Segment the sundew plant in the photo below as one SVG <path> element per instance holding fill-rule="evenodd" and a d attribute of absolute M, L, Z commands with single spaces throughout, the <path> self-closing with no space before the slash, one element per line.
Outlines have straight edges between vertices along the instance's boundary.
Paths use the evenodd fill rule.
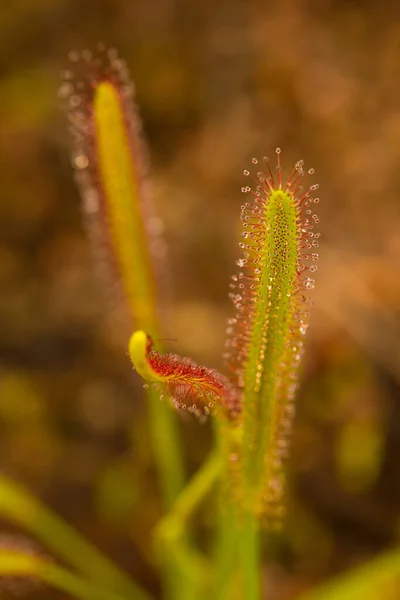
<path fill-rule="evenodd" d="M 73 149 L 72 159 L 82 199 L 88 233 L 92 239 L 96 265 L 111 301 L 117 302 L 126 333 L 127 352 L 135 371 L 133 377 L 142 377 L 148 400 L 148 412 L 152 441 L 151 453 L 157 469 L 164 513 L 154 530 L 147 533 L 153 539 L 151 565 L 158 570 L 163 597 L 169 600 L 275 600 L 264 593 L 262 582 L 263 561 L 262 540 L 282 524 L 285 514 L 285 472 L 295 408 L 295 397 L 306 335 L 319 245 L 318 218 L 313 209 L 318 200 L 318 184 L 313 182 L 313 169 L 306 170 L 299 160 L 284 178 L 280 149 L 276 148 L 273 160 L 255 158 L 243 174 L 240 253 L 228 292 L 234 306 L 228 318 L 224 373 L 166 351 L 162 275 L 166 268 L 160 221 L 155 215 L 148 178 L 146 152 L 126 65 L 115 53 L 100 46 L 96 52 L 73 52 L 59 92 L 69 121 Z M 90 600 L 150 600 L 151 595 L 69 526 L 18 485 L 4 476 L 0 477 L 0 514 L 42 542 L 59 562 L 30 549 L 0 543 L 0 575 L 34 578 L 78 598 Z M 359 569 L 301 598 L 315 600 L 371 597 L 399 560 L 397 555 L 387 555 L 367 573 Z M 183 447 L 176 422 L 184 410 L 201 423 L 206 419 L 213 421 L 214 445 L 198 472 L 187 481 Z M 208 554 L 198 548 L 191 518 L 204 499 L 209 495 L 216 497 L 213 533 Z"/>
<path fill-rule="evenodd" d="M 306 293 L 315 283 L 309 275 L 316 269 L 318 234 L 313 231 L 317 218 L 312 209 L 315 199 L 312 195 L 319 185 L 308 185 L 301 161 L 296 164 L 287 182 L 282 181 L 279 148 L 276 168 L 265 159 L 260 165 L 254 160 L 254 174 L 244 171 L 250 183 L 241 190 L 251 198 L 242 206 L 243 240 L 240 244 L 242 254 L 238 261 L 239 273 L 233 276 L 230 293 L 236 311 L 229 322 L 226 359 L 229 367 L 229 377 L 174 354 L 164 353 L 153 343 L 153 338 L 162 336 L 157 300 L 157 258 L 152 251 L 154 244 L 145 185 L 137 118 L 131 100 L 131 85 L 127 78 L 123 62 L 112 56 L 108 64 L 84 54 L 83 61 L 89 74 L 87 89 L 79 91 L 77 83 L 66 83 L 72 128 L 75 139 L 75 163 L 80 171 L 78 181 L 91 217 L 102 230 L 99 240 L 110 249 L 111 268 L 125 298 L 136 330 L 130 338 L 129 354 L 137 373 L 148 382 L 154 417 L 158 422 L 163 411 L 163 422 L 155 425 L 154 435 L 161 457 L 167 446 L 175 447 L 177 433 L 171 429 L 170 404 L 178 410 L 187 410 L 199 417 L 207 415 L 216 420 L 216 433 L 227 500 L 235 511 L 239 529 L 237 533 L 238 561 L 243 554 L 241 585 L 244 597 L 256 597 L 258 593 L 257 529 L 260 519 L 267 525 L 280 519 L 283 511 L 284 463 L 294 410 L 293 401 L 308 318 Z M 165 490 L 166 502 L 170 501 L 180 488 L 177 484 L 174 489 Z M 164 474 L 164 484 L 170 488 L 169 475 Z M 158 400 L 163 395 L 169 402 L 162 406 Z M 254 553 L 253 565 L 247 558 Z M 163 428 L 162 438 L 156 439 Z"/>

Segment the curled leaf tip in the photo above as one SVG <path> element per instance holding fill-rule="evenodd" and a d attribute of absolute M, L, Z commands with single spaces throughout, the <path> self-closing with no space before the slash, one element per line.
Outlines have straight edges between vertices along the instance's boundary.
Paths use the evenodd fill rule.
<path fill-rule="evenodd" d="M 185 409 L 197 415 L 208 414 L 214 409 L 222 409 L 229 419 L 233 419 L 237 417 L 240 411 L 240 393 L 225 376 L 212 369 L 198 365 L 189 358 L 184 358 L 172 353 L 161 354 L 154 349 L 152 339 L 145 331 L 139 330 L 132 334 L 129 344 L 129 355 L 133 365 L 140 376 L 150 383 L 158 385 L 171 399 L 176 408 Z"/>

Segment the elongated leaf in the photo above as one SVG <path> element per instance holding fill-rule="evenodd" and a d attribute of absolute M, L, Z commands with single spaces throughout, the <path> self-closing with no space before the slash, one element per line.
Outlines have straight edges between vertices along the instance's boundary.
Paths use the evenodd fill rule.
<path fill-rule="evenodd" d="M 79 571 L 92 582 L 109 590 L 114 590 L 124 596 L 146 600 L 146 594 L 115 564 L 87 541 L 76 531 L 71 527 L 22 487 L 4 476 L 0 476 L 0 516 L 18 525 L 45 544 L 55 555 L 64 560 Z"/>
<path fill-rule="evenodd" d="M 400 596 L 400 549 L 394 549 L 383 554 L 367 562 L 361 566 L 356 567 L 307 593 L 301 595 L 298 600 L 397 600 Z"/>
<path fill-rule="evenodd" d="M 318 218 L 309 207 L 315 201 L 311 195 L 318 185 L 303 189 L 305 176 L 301 160 L 296 164 L 287 183 L 283 185 L 280 164 L 280 149 L 277 149 L 278 162 L 276 176 L 272 174 L 267 161 L 265 170 L 257 165 L 257 174 L 252 179 L 255 185 L 243 187 L 243 191 L 254 198 L 242 206 L 243 241 L 239 244 L 244 252 L 238 263 L 240 270 L 233 278 L 231 297 L 236 308 L 236 316 L 230 320 L 227 359 L 233 372 L 237 386 L 242 390 L 242 408 L 237 429 L 241 432 L 240 474 L 242 502 L 248 509 L 273 520 L 281 516 L 284 472 L 283 459 L 287 454 L 288 438 L 294 413 L 294 397 L 296 389 L 298 369 L 303 351 L 304 339 L 308 324 L 308 312 L 304 306 L 308 299 L 303 294 L 314 287 L 314 281 L 307 273 L 316 271 L 318 236 L 311 231 Z M 245 176 L 251 176 L 246 169 Z"/>
<path fill-rule="evenodd" d="M 1 578 L 14 577 L 23 578 L 27 578 L 41 582 L 67 593 L 80 600 L 127 600 L 128 596 L 123 596 L 103 589 L 83 579 L 77 575 L 53 563 L 48 559 L 38 555 L 12 550 L 0 549 L 0 590 L 1 588 Z M 146 596 L 138 594 L 130 596 L 131 600 L 144 600 Z"/>

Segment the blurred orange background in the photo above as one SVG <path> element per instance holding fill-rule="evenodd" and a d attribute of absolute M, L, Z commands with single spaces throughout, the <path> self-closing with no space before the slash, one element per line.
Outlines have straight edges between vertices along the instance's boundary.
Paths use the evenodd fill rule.
<path fill-rule="evenodd" d="M 306 587 L 397 543 L 400 535 L 400 274 L 400 6 L 396 1 L 291 0 L 269 1 L 97 0 L 13 0 L 0 6 L 0 469 L 26 485 L 157 595 L 159 586 L 148 560 L 150 530 L 161 513 L 141 386 L 131 369 L 115 313 L 101 299 L 101 284 L 94 275 L 90 244 L 82 225 L 81 202 L 74 181 L 66 119 L 59 106 L 58 88 L 69 50 L 94 48 L 98 40 L 118 49 L 130 69 L 152 159 L 151 175 L 158 213 L 163 219 L 168 244 L 172 301 L 166 309 L 170 349 L 221 370 L 226 318 L 234 313 L 227 298 L 230 275 L 235 272 L 243 175 L 253 157 L 274 156 L 276 145 L 282 148 L 283 171 L 289 175 L 294 162 L 302 157 L 320 186 L 320 260 L 290 464 L 289 513 L 284 531 L 274 534 L 264 572 L 268 599 L 290 600 Z M 191 418 L 181 421 L 191 471 L 202 462 L 211 444 L 210 424 L 201 425 Z M 25 598 L 63 598 L 61 594 L 31 585 L 24 592 Z M 210 524 L 206 509 L 198 522 L 201 537 L 206 541 Z M 18 533 L 4 521 L 1 530 L 14 536 Z M 4 581 L 0 594 L 10 593 Z"/>

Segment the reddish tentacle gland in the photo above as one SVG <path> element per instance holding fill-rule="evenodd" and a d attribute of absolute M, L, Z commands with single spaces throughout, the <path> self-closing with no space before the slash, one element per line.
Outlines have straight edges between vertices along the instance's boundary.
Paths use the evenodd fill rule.
<path fill-rule="evenodd" d="M 214 370 L 197 364 L 189 358 L 179 356 L 171 353 L 161 354 L 155 350 L 152 338 L 143 331 L 136 331 L 131 338 L 129 346 L 129 354 L 135 368 L 142 377 L 153 384 L 160 386 L 171 399 L 176 408 L 183 409 L 198 415 L 207 414 L 214 409 L 221 408 L 229 419 L 235 419 L 241 411 L 241 392 L 230 382 L 228 378 Z"/>

